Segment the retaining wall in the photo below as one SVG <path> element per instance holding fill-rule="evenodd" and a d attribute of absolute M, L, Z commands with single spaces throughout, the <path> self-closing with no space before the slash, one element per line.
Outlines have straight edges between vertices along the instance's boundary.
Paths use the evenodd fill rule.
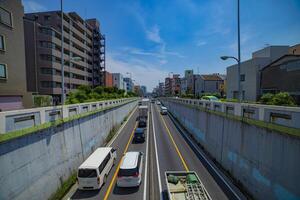
<path fill-rule="evenodd" d="M 228 171 L 235 180 L 240 182 L 243 186 L 254 198 L 263 200 L 268 199 L 293 200 L 300 199 L 300 142 L 300 137 L 290 135 L 273 131 L 256 126 L 244 123 L 239 120 L 231 119 L 225 116 L 221 116 L 198 109 L 193 105 L 186 105 L 180 102 L 164 99 L 163 102 L 168 108 L 168 109 L 194 137 L 204 148 L 224 169 Z"/>
<path fill-rule="evenodd" d="M 96 148 L 102 145 L 113 126 L 120 124 L 123 120 L 136 105 L 138 101 L 133 101 L 123 105 L 119 105 L 104 111 L 64 123 L 58 126 L 49 128 L 44 130 L 5 142 L 0 144 L 0 199 L 21 199 L 39 200 L 49 198 L 61 185 Z"/>

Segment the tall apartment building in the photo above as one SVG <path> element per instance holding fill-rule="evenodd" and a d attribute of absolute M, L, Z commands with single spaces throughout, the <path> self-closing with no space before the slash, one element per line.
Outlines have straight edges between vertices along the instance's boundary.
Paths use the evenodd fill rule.
<path fill-rule="evenodd" d="M 134 85 L 132 79 L 128 77 L 125 77 L 123 80 L 126 85 L 126 91 L 129 92 L 129 91 L 133 92 L 133 87 Z"/>
<path fill-rule="evenodd" d="M 24 10 L 22 5 L 21 0 L 2 0 L 0 3 L 0 111 L 4 111 L 9 110 L 26 108 L 27 107 L 31 107 L 32 103 L 31 95 L 27 93 L 26 82 L 26 75 L 24 37 L 23 20 Z"/>
<path fill-rule="evenodd" d="M 171 88 L 172 82 L 171 84 L 171 79 L 172 78 L 169 77 L 165 78 L 165 84 L 164 93 L 166 96 L 170 96 L 171 94 Z"/>
<path fill-rule="evenodd" d="M 178 74 L 174 74 L 171 81 L 171 94 L 174 95 L 179 95 L 181 90 L 181 82 L 180 75 Z"/>
<path fill-rule="evenodd" d="M 62 30 L 61 23 L 61 15 L 60 11 L 51 11 L 49 12 L 29 13 L 24 16 L 24 22 L 26 57 L 27 78 L 28 90 L 37 94 L 47 95 L 51 95 L 55 101 L 59 101 L 62 93 L 61 86 L 62 88 L 61 63 L 62 58 L 61 51 L 61 34 Z M 75 12 L 63 13 L 63 53 L 64 71 L 65 93 L 67 94 L 81 85 L 88 85 L 93 86 L 104 85 L 105 57 L 105 37 L 101 34 L 99 22 L 95 19 L 90 19 L 84 20 Z"/>

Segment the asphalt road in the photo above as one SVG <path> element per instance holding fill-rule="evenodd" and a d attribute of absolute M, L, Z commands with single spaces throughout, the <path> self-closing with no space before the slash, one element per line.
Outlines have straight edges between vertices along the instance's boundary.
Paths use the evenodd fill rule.
<path fill-rule="evenodd" d="M 149 107 L 149 114 L 146 135 L 146 142 L 137 144 L 132 143 L 132 135 L 136 125 L 136 119 L 138 115 L 137 110 L 130 116 L 127 122 L 110 146 L 117 148 L 117 156 L 116 163 L 110 172 L 106 183 L 100 190 L 92 191 L 82 191 L 77 189 L 77 183 L 72 187 L 64 199 L 79 199 L 98 200 L 107 199 L 138 200 L 167 199 L 166 186 L 164 172 L 173 170 L 180 171 L 188 170 L 197 172 L 198 175 L 212 199 L 239 199 L 234 197 L 226 188 L 204 162 L 190 145 L 185 137 L 182 136 L 183 132 L 169 115 L 160 115 L 158 105 L 152 104 Z M 126 151 L 140 151 L 144 152 L 142 182 L 140 186 L 136 188 L 120 188 L 116 186 L 116 176 L 121 158 Z M 239 195 L 243 195 L 231 184 L 230 184 Z"/>

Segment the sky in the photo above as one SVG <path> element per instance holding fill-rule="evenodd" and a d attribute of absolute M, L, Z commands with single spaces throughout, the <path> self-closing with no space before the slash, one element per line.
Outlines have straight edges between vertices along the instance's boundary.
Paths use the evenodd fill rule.
<path fill-rule="evenodd" d="M 205 74 L 216 73 L 226 74 L 226 66 L 234 64 L 234 60 L 222 61 L 219 57 L 223 55 L 237 56 L 237 0 L 63 0 L 64 12 L 76 11 L 82 18 L 97 18 L 101 25 L 101 31 L 106 37 L 106 69 L 110 72 L 119 72 L 126 76 L 132 76 L 136 84 L 145 85 L 150 92 L 155 86 L 172 72 L 183 75 L 185 69 L 193 69 L 195 73 Z M 240 6 L 241 36 L 241 61 L 251 58 L 252 52 L 270 45 L 294 45 L 300 43 L 300 0 L 241 0 Z M 25 12 L 36 12 L 60 9 L 60 0 L 22 0 Z"/>

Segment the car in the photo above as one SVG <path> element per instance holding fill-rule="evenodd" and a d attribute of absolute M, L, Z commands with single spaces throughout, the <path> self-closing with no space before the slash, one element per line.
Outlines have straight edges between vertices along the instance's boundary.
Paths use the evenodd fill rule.
<path fill-rule="evenodd" d="M 143 158 L 143 152 L 127 152 L 123 157 L 121 163 L 118 173 L 117 180 L 117 186 L 120 187 L 137 187 L 141 184 L 142 178 Z"/>
<path fill-rule="evenodd" d="M 147 122 L 146 119 L 142 118 L 139 118 L 138 125 L 139 128 L 145 128 L 147 126 Z"/>
<path fill-rule="evenodd" d="M 142 105 L 142 101 L 139 101 L 138 104 L 140 107 Z"/>
<path fill-rule="evenodd" d="M 202 99 L 201 100 L 215 101 L 220 101 L 217 97 L 213 96 L 204 96 L 200 98 Z"/>
<path fill-rule="evenodd" d="M 161 105 L 161 102 L 159 101 L 157 101 L 157 105 Z"/>
<path fill-rule="evenodd" d="M 133 142 L 144 142 L 145 140 L 145 128 L 136 128 L 134 134 Z"/>
<path fill-rule="evenodd" d="M 116 158 L 116 150 L 110 147 L 100 147 L 102 148 L 98 148 L 79 166 L 77 175 L 78 187 L 79 190 L 93 190 L 100 189 L 102 185 L 104 185 L 106 181 L 107 177 L 115 162 Z"/>
<path fill-rule="evenodd" d="M 151 103 L 155 103 L 155 99 L 151 99 Z"/>
<path fill-rule="evenodd" d="M 167 115 L 168 112 L 166 107 L 162 106 L 160 110 L 160 113 L 163 115 Z"/>

